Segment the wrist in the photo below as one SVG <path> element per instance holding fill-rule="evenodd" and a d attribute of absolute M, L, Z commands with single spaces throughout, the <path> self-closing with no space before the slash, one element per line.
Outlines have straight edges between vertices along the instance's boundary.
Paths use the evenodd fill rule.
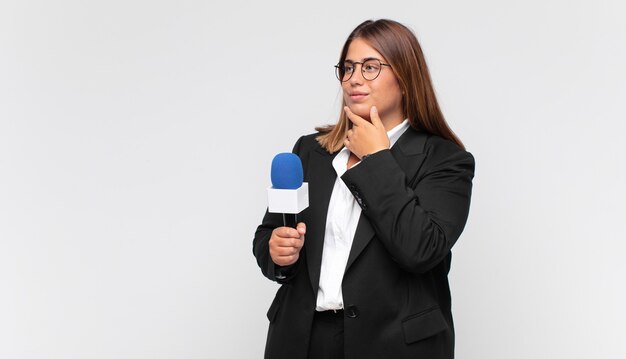
<path fill-rule="evenodd" d="M 360 160 L 363 161 L 367 158 L 381 151 L 388 149 L 389 148 L 381 148 L 376 150 L 368 152 L 365 154 L 361 156 Z"/>

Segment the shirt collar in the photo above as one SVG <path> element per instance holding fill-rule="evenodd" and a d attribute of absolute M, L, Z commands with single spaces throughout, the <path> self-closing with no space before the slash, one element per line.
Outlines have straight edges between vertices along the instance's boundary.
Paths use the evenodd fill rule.
<path fill-rule="evenodd" d="M 390 142 L 390 148 L 394 145 L 403 133 L 407 130 L 409 126 L 408 119 L 405 119 L 405 120 L 387 132 Z"/>

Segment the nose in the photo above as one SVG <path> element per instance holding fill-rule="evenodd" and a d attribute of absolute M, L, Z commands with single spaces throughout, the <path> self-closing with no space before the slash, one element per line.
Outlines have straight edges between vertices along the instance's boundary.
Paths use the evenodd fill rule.
<path fill-rule="evenodd" d="M 362 64 L 360 63 L 354 63 L 354 72 L 351 77 L 348 81 L 351 85 L 355 86 L 356 85 L 362 85 L 365 80 L 362 70 Z M 359 66 L 358 68 L 356 67 Z"/>

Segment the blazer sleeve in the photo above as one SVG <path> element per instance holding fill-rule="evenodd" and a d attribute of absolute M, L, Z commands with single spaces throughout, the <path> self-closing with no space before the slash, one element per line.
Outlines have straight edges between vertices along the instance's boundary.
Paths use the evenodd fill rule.
<path fill-rule="evenodd" d="M 258 226 L 253 239 L 253 253 L 262 272 L 268 279 L 282 284 L 287 282 L 294 277 L 299 266 L 300 259 L 292 265 L 284 267 L 278 265 L 273 262 L 269 253 L 269 242 L 272 232 L 275 228 L 283 226 L 282 214 L 278 213 L 270 213 L 267 209 L 261 224 Z M 299 155 L 302 139 L 305 137 L 301 137 L 296 143 L 292 152 Z"/>
<path fill-rule="evenodd" d="M 406 175 L 395 160 L 390 150 L 383 150 L 369 156 L 357 166 L 350 169 L 341 178 L 354 195 L 362 209 L 362 213 L 369 219 L 377 236 L 397 263 L 406 270 L 415 273 L 423 273 L 433 268 L 447 256 L 463 230 L 468 216 L 475 163 L 473 156 L 449 141 L 439 139 L 435 144 L 427 147 L 427 153 L 416 180 L 407 180 Z"/>

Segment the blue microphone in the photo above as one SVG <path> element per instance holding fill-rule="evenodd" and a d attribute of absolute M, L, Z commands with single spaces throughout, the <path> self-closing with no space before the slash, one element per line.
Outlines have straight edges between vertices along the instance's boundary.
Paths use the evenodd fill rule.
<path fill-rule="evenodd" d="M 271 180 L 273 188 L 278 189 L 297 189 L 301 187 L 303 182 L 303 170 L 301 161 L 299 157 L 292 153 L 281 153 L 276 155 L 272 161 L 271 170 Z"/>
<path fill-rule="evenodd" d="M 290 153 L 280 153 L 273 158 L 271 168 L 271 177 L 272 187 L 268 188 L 268 211 L 272 213 L 283 213 L 283 225 L 295 228 L 297 223 L 297 214 L 308 207 L 308 183 L 303 182 L 303 169 L 301 160 L 296 154 Z M 289 222 L 286 218 L 289 217 Z"/>

